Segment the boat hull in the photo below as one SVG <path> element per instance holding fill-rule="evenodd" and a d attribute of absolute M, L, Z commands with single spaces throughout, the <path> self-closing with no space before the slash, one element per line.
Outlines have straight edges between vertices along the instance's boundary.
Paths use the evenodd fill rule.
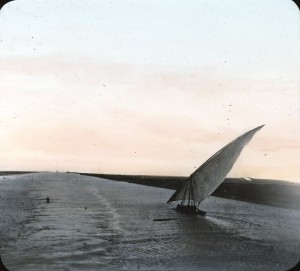
<path fill-rule="evenodd" d="M 181 212 L 179 213 L 192 214 L 204 216 L 206 215 L 206 212 L 199 209 L 195 206 L 191 205 L 182 205 L 178 204 L 176 208 L 176 211 Z"/>

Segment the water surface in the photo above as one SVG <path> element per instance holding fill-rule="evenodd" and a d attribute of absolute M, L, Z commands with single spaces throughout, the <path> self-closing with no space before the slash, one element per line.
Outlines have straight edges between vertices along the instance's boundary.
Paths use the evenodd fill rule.
<path fill-rule="evenodd" d="M 174 191 L 83 176 L 75 174 L 47 173 L 0 177 L 0 254 L 8 269 L 25 271 L 46 270 L 236 270 L 287 270 L 299 260 L 300 252 L 300 212 L 295 210 L 279 208 L 212 197 L 203 202 L 202 208 L 208 212 L 206 217 L 184 215 L 174 211 L 174 206 L 165 203 Z M 174 218 L 174 220 L 162 221 L 153 221 L 153 219 Z M 51 202 L 45 201 L 48 196 Z"/>

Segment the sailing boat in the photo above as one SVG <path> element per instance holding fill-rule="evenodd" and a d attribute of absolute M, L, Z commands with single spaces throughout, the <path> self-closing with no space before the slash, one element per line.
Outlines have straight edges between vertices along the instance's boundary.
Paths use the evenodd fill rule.
<path fill-rule="evenodd" d="M 199 206 L 201 202 L 212 194 L 224 180 L 226 176 L 232 168 L 246 144 L 250 141 L 256 132 L 261 129 L 264 125 L 262 125 L 243 134 L 228 144 L 216 153 L 203 164 L 193 173 L 192 173 L 188 179 L 171 197 L 167 203 L 181 200 L 181 203 L 177 205 L 176 210 L 180 212 L 185 213 L 205 215 L 205 212 L 199 209 Z"/>

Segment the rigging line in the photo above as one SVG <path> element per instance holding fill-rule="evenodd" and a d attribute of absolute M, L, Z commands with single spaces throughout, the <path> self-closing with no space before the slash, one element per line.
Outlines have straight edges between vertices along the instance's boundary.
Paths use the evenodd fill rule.
<path fill-rule="evenodd" d="M 191 184 L 192 190 L 191 189 L 193 200 L 193 205 L 195 205 L 195 201 L 194 190 L 193 182 L 191 180 Z"/>
<path fill-rule="evenodd" d="M 197 190 L 198 192 L 200 187 L 201 189 L 201 195 L 198 199 L 199 203 L 200 205 L 200 203 L 203 199 L 204 194 L 206 189 L 204 189 L 203 185 L 199 186 L 201 187 L 197 186 Z M 199 175 L 198 173 L 197 175 Z"/>
<path fill-rule="evenodd" d="M 189 180 L 186 184 L 185 190 L 183 196 L 181 204 L 182 206 L 184 203 L 185 197 L 187 188 L 188 186 L 188 184 Z"/>
<path fill-rule="evenodd" d="M 190 205 L 191 201 L 191 181 L 189 184 L 189 188 L 188 201 L 188 205 Z"/>

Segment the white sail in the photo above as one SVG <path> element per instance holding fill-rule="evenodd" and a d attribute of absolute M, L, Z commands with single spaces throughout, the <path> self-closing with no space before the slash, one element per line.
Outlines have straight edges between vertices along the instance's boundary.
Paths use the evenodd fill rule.
<path fill-rule="evenodd" d="M 263 125 L 247 132 L 234 140 L 220 150 L 216 153 L 197 169 L 194 173 L 190 175 L 189 179 L 174 193 L 168 201 L 169 202 L 180 200 L 192 200 L 195 202 L 199 203 L 211 195 L 224 180 L 226 176 L 232 168 L 240 154 L 245 145 L 249 142 L 256 132 L 261 129 L 265 125 Z"/>

